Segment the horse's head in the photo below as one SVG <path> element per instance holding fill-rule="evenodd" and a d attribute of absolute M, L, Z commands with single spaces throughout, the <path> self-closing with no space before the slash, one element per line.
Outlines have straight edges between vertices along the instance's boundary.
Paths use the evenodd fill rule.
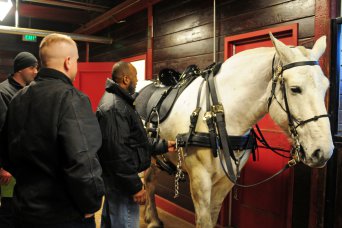
<path fill-rule="evenodd" d="M 276 50 L 276 55 L 274 63 L 274 74 L 273 76 L 274 86 L 270 85 L 268 89 L 272 90 L 269 105 L 269 111 L 272 118 L 292 139 L 294 147 L 300 160 L 307 165 L 313 167 L 323 167 L 331 156 L 334 148 L 331 135 L 329 119 L 327 115 L 324 98 L 330 83 L 323 73 L 317 61 L 324 52 L 326 47 L 326 37 L 324 36 L 317 40 L 312 50 L 306 49 L 303 47 L 290 48 L 275 38 L 270 34 L 271 38 Z"/>

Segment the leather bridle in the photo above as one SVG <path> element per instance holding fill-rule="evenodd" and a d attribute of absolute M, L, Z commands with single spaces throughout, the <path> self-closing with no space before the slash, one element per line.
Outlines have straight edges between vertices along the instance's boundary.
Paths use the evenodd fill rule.
<path fill-rule="evenodd" d="M 290 162 L 294 165 L 302 160 L 300 156 L 301 144 L 300 146 L 298 131 L 297 133 L 297 128 L 306 124 L 313 121 L 316 121 L 321 118 L 325 117 L 329 117 L 329 114 L 325 114 L 319 115 L 313 117 L 302 121 L 297 119 L 292 115 L 289 107 L 289 103 L 287 97 L 285 82 L 283 75 L 284 71 L 295 67 L 304 66 L 314 66 L 319 65 L 318 61 L 301 61 L 295 62 L 281 66 L 281 64 L 278 65 L 275 71 L 275 55 L 272 62 L 272 88 L 270 97 L 268 99 L 268 111 L 273 99 L 274 98 L 280 106 L 282 110 L 286 112 L 288 119 L 288 123 L 291 135 L 291 137 L 294 141 L 294 145 L 291 151 L 292 158 L 293 158 Z M 276 96 L 275 91 L 278 80 L 280 84 L 280 88 L 283 96 L 285 107 L 279 102 Z"/>

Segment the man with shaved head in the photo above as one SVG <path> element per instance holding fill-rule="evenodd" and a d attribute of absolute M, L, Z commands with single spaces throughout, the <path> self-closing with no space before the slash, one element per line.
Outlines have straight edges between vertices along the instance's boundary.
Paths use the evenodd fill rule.
<path fill-rule="evenodd" d="M 87 96 L 74 88 L 72 83 L 75 78 L 77 71 L 78 50 L 75 42 L 68 36 L 57 34 L 52 34 L 47 36 L 42 40 L 39 51 L 42 68 L 33 82 L 18 93 L 9 105 L 7 117 L 3 132 L 0 151 L 4 167 L 10 171 L 17 180 L 14 196 L 15 200 L 16 227 L 53 228 L 68 228 L 74 227 L 95 228 L 94 213 L 101 207 L 101 200 L 104 193 L 104 185 L 101 177 L 102 171 L 97 156 L 97 152 L 101 145 L 101 134 L 99 126 L 91 108 L 90 102 Z"/>
<path fill-rule="evenodd" d="M 106 191 L 101 223 L 102 228 L 139 228 L 139 204 L 144 204 L 146 200 L 146 193 L 141 180 L 138 174 L 148 168 L 151 163 L 151 155 L 161 154 L 175 151 L 175 142 L 159 139 L 149 138 L 147 135 L 139 115 L 135 110 L 133 103 L 134 99 L 132 96 L 135 92 L 137 81 L 137 71 L 131 63 L 121 61 L 114 65 L 112 71 L 112 79 L 107 79 L 106 86 L 106 91 L 101 100 L 96 113 L 103 136 L 102 146 L 99 152 L 100 161 L 103 168 L 103 175 Z"/>

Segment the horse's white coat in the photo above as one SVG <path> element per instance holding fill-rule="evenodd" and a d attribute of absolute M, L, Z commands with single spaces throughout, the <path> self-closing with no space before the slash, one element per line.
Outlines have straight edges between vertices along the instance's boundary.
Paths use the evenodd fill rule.
<path fill-rule="evenodd" d="M 218 96 L 224 107 L 226 126 L 229 135 L 243 135 L 268 112 L 267 107 L 267 100 L 271 92 L 271 76 L 272 60 L 276 52 L 283 64 L 299 61 L 316 60 L 322 55 L 325 49 L 325 37 L 320 38 L 314 46 L 312 51 L 302 47 L 290 48 L 271 36 L 275 48 L 259 48 L 245 51 L 237 54 L 225 61 L 216 77 L 216 85 Z M 218 159 L 213 157 L 211 151 L 206 148 L 190 148 L 183 162 L 184 168 L 189 174 L 192 198 L 195 206 L 197 227 L 213 227 L 216 223 L 222 202 L 233 186 L 224 175 Z M 329 84 L 327 79 L 322 72 L 319 66 L 301 66 L 284 71 L 284 75 L 291 113 L 299 120 L 305 120 L 317 115 L 326 114 L 324 97 Z M 321 118 L 317 121 L 308 123 L 298 128 L 299 140 L 305 151 L 305 158 L 304 163 L 313 167 L 323 167 L 332 154 L 333 146 L 328 118 Z M 161 125 L 161 136 L 170 140 L 174 140 L 177 134 L 188 132 L 190 114 L 195 109 L 198 89 L 202 79 L 198 77 L 178 98 L 170 115 Z M 270 110 L 270 114 L 274 121 L 289 135 L 287 116 L 277 102 L 273 101 Z M 150 222 L 150 228 L 161 224 L 156 212 L 153 198 L 154 186 L 149 185 L 148 181 L 147 187 L 153 190 L 148 197 L 149 201 L 146 208 L 146 220 Z M 196 131 L 201 132 L 208 132 L 207 126 L 202 117 L 206 109 L 205 90 L 205 85 L 202 92 L 201 103 L 202 109 Z M 276 91 L 276 95 L 279 101 L 284 105 L 280 89 L 278 84 Z M 294 86 L 301 87 L 302 93 L 298 94 L 291 91 Z M 176 154 L 169 155 L 170 159 L 176 162 Z M 248 152 L 243 160 L 242 165 L 248 160 Z M 149 170 L 148 174 L 153 173 Z"/>

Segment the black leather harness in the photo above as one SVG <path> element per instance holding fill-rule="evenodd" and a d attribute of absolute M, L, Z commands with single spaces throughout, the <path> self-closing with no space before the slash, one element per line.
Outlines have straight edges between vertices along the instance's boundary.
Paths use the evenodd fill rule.
<path fill-rule="evenodd" d="M 203 71 L 190 78 L 186 78 L 180 81 L 174 86 L 161 88 L 152 84 L 144 88 L 140 93 L 135 102 L 137 111 L 146 122 L 146 127 L 151 136 L 155 137 L 159 137 L 159 124 L 167 118 L 174 104 L 179 96 L 189 84 L 193 82 L 197 77 L 202 76 L 203 80 L 200 86 L 197 99 L 196 109 L 191 113 L 190 120 L 189 132 L 184 134 L 178 134 L 176 137 L 178 147 L 185 147 L 186 151 L 189 146 L 210 147 L 215 158 L 219 155 L 217 152 L 221 145 L 222 141 L 216 132 L 216 128 L 218 125 L 222 125 L 225 132 L 225 124 L 222 105 L 218 103 L 218 99 L 216 93 L 216 89 L 214 85 L 214 77 L 220 69 L 221 64 L 212 64 Z M 228 144 L 230 148 L 229 152 L 233 159 L 237 161 L 234 154 L 233 150 L 238 150 L 255 149 L 256 145 L 256 141 L 252 131 L 250 134 L 243 136 L 229 136 L 225 133 L 226 136 L 222 143 Z M 201 109 L 200 104 L 201 91 L 205 82 L 208 84 L 206 91 L 207 109 L 204 117 L 206 121 L 209 131 L 208 133 L 200 132 L 195 132 L 195 130 Z M 157 156 L 157 163 L 159 167 L 171 174 L 175 174 L 175 166 L 166 161 L 166 159 L 159 159 Z M 213 100 L 213 106 L 210 106 L 210 100 Z M 229 139 L 229 144 L 224 141 Z M 217 116 L 210 115 L 211 113 L 217 115 Z M 222 112 L 218 113 L 220 109 Z"/>

